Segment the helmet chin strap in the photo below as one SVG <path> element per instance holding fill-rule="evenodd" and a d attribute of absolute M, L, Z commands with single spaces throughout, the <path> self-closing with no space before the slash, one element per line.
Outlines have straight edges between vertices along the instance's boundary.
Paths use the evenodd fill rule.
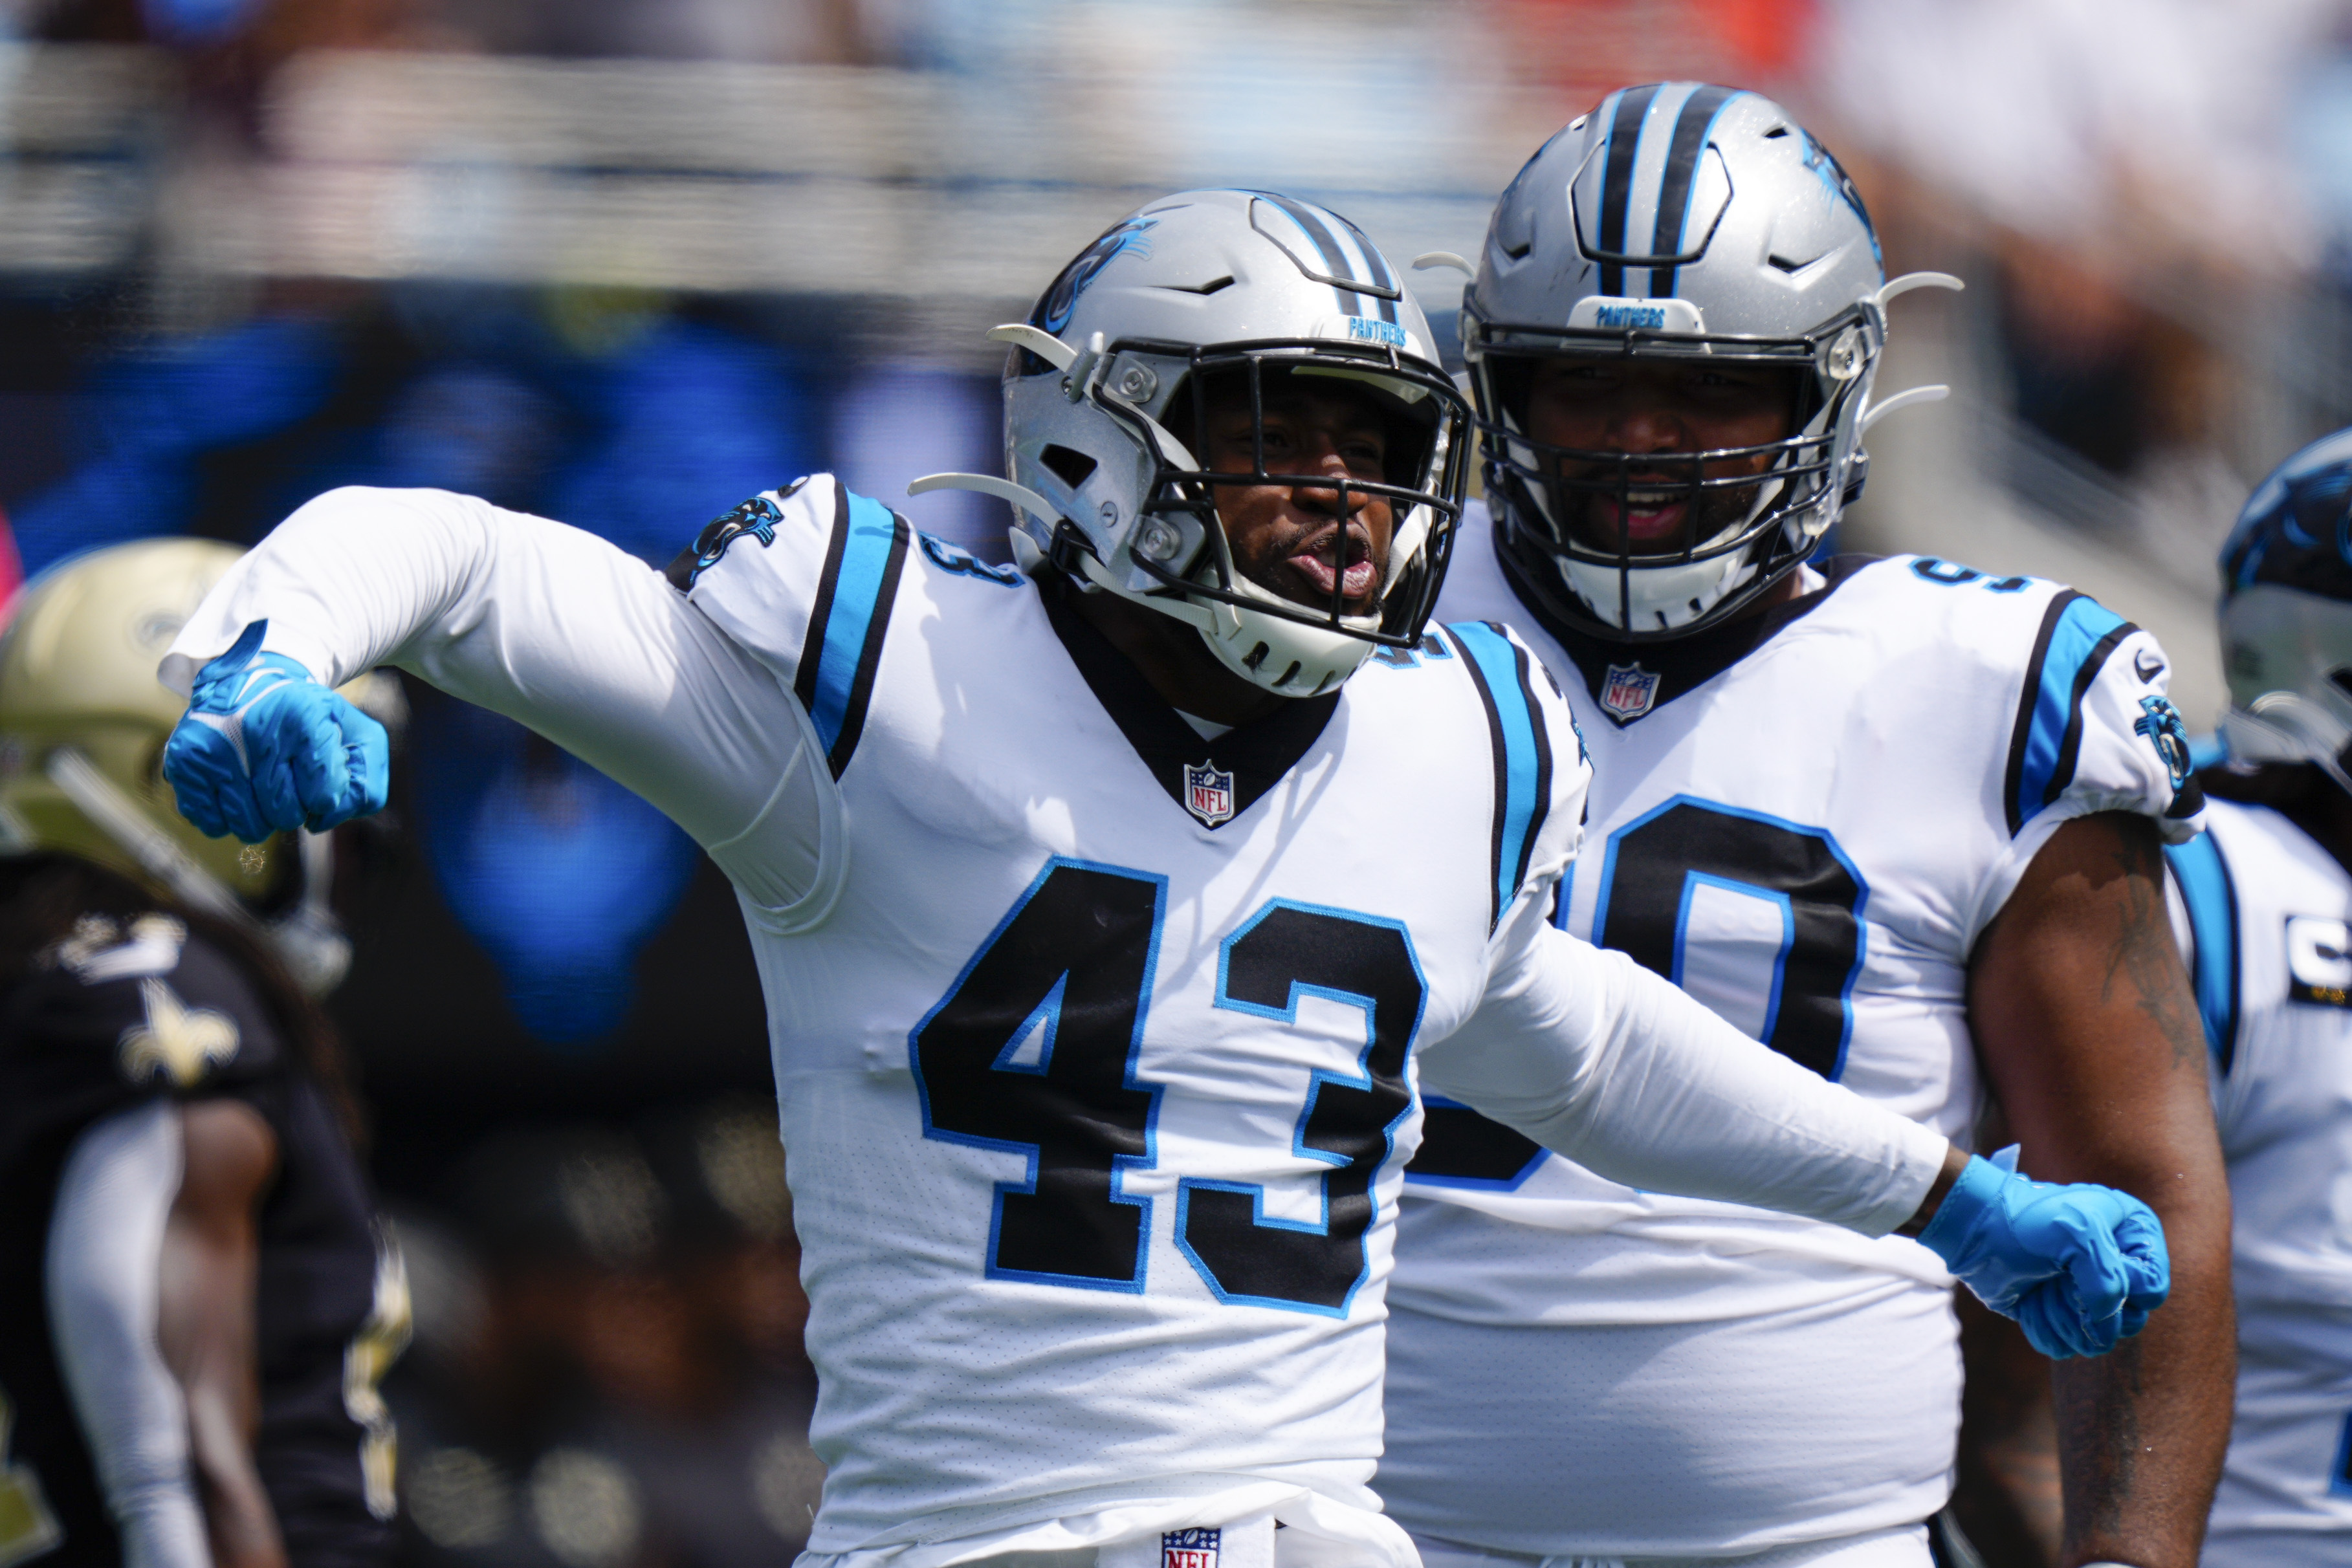
<path fill-rule="evenodd" d="M 43 771 L 87 818 L 139 865 L 146 875 L 187 906 L 234 925 L 270 946 L 303 992 L 315 998 L 330 993 L 349 972 L 352 946 L 332 914 L 329 901 L 333 854 L 329 835 L 302 831 L 297 834 L 304 884 L 299 901 L 289 914 L 269 922 L 257 917 L 229 887 L 202 866 L 76 748 L 62 746 L 50 753 Z"/>

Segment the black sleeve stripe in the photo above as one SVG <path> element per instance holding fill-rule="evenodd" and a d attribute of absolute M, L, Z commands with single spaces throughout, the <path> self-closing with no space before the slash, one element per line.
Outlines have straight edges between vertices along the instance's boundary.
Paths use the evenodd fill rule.
<path fill-rule="evenodd" d="M 862 735 L 887 629 L 910 540 L 910 528 L 904 519 L 896 517 L 883 575 L 857 659 L 842 724 L 827 755 L 831 771 L 837 779 L 845 770 Z"/>
<path fill-rule="evenodd" d="M 1526 653 L 1491 622 L 1463 622 L 1446 629 L 1482 702 L 1488 725 L 1493 759 L 1493 827 L 1490 843 L 1490 930 L 1519 891 L 1535 837 L 1548 810 L 1550 758 L 1542 718 L 1532 696 Z"/>
<path fill-rule="evenodd" d="M 2077 670 L 2072 686 L 2068 721 L 2063 735 L 2057 764 L 2041 801 L 2044 806 L 2056 800 L 2072 781 L 2078 763 L 2083 727 L 2083 700 L 2106 660 L 2122 640 L 2140 630 L 2126 621 L 2107 632 L 2095 645 L 2092 652 Z"/>
<path fill-rule="evenodd" d="M 795 676 L 794 692 L 804 710 L 814 711 L 817 677 L 847 537 L 848 511 L 846 488 L 836 479 L 834 485 L 834 514 L 825 554 Z"/>
<path fill-rule="evenodd" d="M 2022 685 L 2003 782 L 2004 810 L 2012 837 L 2073 781 L 2080 748 L 2083 699 L 2114 649 L 2137 629 L 2084 594 L 2067 589 L 2054 595 L 2041 622 Z"/>
<path fill-rule="evenodd" d="M 1521 695 L 1534 736 L 1537 765 L 1532 807 L 1521 842 L 1513 878 L 1514 888 L 1524 884 L 1533 852 L 1548 815 L 1553 783 L 1553 758 L 1547 725 L 1531 677 L 1530 655 L 1525 647 L 1514 644 Z"/>
<path fill-rule="evenodd" d="M 825 749 L 830 768 L 837 779 L 845 768 L 861 737 L 898 589 L 911 540 L 909 525 L 879 503 L 849 494 L 836 480 L 835 520 L 793 685 Z"/>

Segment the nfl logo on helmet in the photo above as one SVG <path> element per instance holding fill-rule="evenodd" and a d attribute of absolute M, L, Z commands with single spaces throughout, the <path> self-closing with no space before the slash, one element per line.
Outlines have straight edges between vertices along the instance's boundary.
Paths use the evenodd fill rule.
<path fill-rule="evenodd" d="M 1660 678 L 1658 674 L 1644 671 L 1637 664 L 1629 667 L 1612 664 L 1608 668 L 1600 704 L 1612 716 L 1621 720 L 1629 720 L 1645 715 L 1652 707 Z"/>
<path fill-rule="evenodd" d="M 1215 768 L 1212 760 L 1199 765 L 1186 765 L 1184 768 L 1184 798 L 1187 810 L 1207 826 L 1213 828 L 1234 816 L 1234 778 L 1231 773 Z"/>

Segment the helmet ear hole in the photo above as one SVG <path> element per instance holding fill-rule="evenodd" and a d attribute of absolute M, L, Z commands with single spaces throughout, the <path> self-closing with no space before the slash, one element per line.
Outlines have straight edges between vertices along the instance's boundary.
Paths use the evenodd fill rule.
<path fill-rule="evenodd" d="M 1040 451 L 1040 461 L 1072 490 L 1078 489 L 1098 466 L 1095 458 L 1064 445 L 1050 443 Z"/>

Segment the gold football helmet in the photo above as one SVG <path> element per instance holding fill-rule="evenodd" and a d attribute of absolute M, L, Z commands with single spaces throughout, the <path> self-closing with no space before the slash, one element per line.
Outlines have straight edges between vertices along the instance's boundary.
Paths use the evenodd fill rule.
<path fill-rule="evenodd" d="M 244 552 L 226 542 L 167 537 L 105 547 L 63 562 L 26 585 L 0 642 L 0 852 L 63 852 L 108 866 L 197 910 L 248 926 L 268 940 L 305 990 L 324 995 L 349 967 L 349 947 L 327 904 L 333 855 L 325 836 L 279 834 L 257 846 L 205 837 L 179 815 L 160 768 L 164 744 L 186 707 L 155 675 L 159 661 L 204 596 Z"/>

